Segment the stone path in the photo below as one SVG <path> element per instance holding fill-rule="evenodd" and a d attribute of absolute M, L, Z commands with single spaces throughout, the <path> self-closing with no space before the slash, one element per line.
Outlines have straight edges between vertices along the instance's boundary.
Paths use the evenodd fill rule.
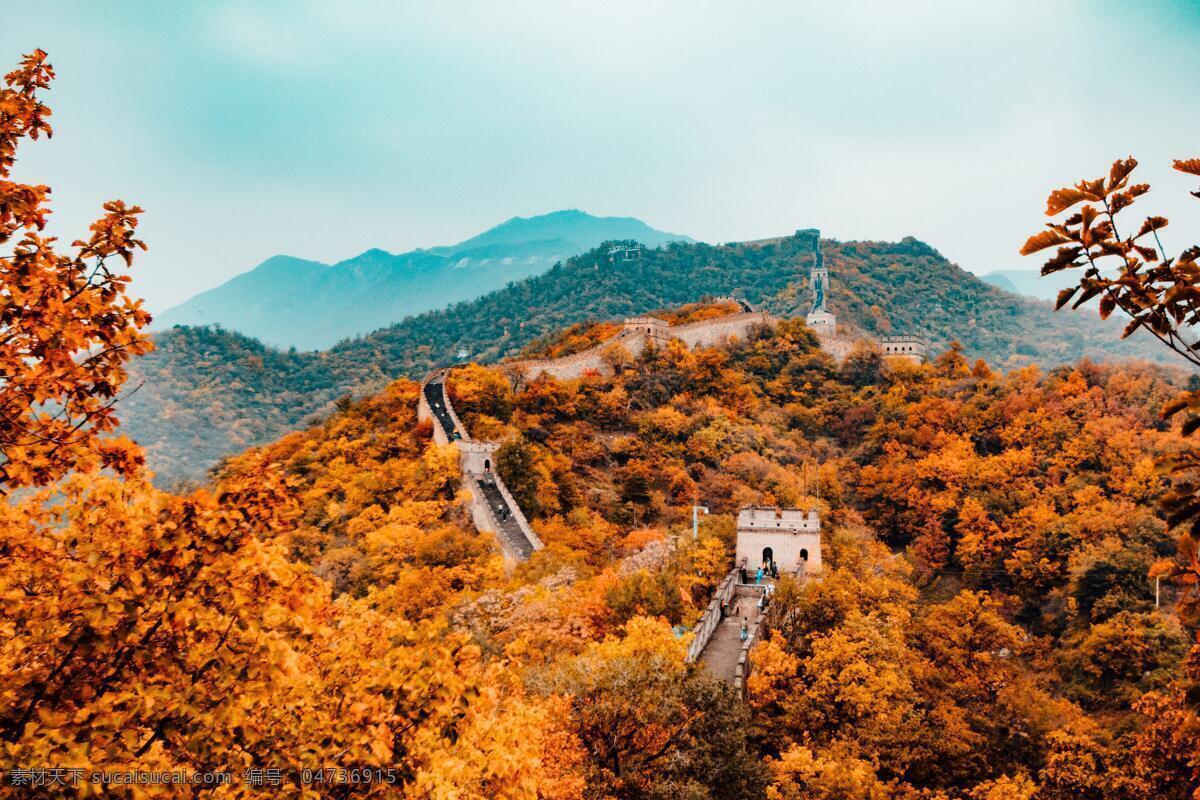
<path fill-rule="evenodd" d="M 475 481 L 477 487 L 487 502 L 496 520 L 497 528 L 496 534 L 501 536 L 521 561 L 528 558 L 534 553 L 534 547 L 525 534 L 507 502 L 492 479 L 482 478 Z"/>
<path fill-rule="evenodd" d="M 443 383 L 431 381 L 425 385 L 424 391 L 429 408 L 434 417 L 442 429 L 448 441 L 454 441 L 457 436 L 455 425 L 446 408 L 447 401 Z"/>
<path fill-rule="evenodd" d="M 759 616 L 758 598 L 752 596 L 736 597 L 726 616 L 714 631 L 711 638 L 698 659 L 710 673 L 732 685 L 735 680 L 737 663 L 740 655 L 742 642 L 740 636 L 742 621 L 746 621 L 748 628 L 752 629 Z"/>

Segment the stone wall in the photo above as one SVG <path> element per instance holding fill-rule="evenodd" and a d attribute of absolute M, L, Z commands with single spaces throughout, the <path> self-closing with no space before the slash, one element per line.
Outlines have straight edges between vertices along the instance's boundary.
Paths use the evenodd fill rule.
<path fill-rule="evenodd" d="M 751 626 L 747 639 L 742 643 L 735 669 L 734 684 L 735 692 L 744 699 L 748 696 L 748 681 L 752 672 L 751 648 L 758 642 L 763 626 L 763 616 L 761 611 Z M 766 586 L 738 585 L 735 590 L 736 594 L 764 598 Z"/>
<path fill-rule="evenodd" d="M 493 534 L 509 562 L 521 560 L 522 556 L 502 534 L 503 530 L 515 526 L 520 532 L 515 534 L 518 543 L 522 535 L 533 551 L 542 549 L 543 545 L 504 483 L 494 471 L 494 454 L 500 445 L 496 442 L 471 439 L 455 410 L 444 387 L 444 382 L 449 370 L 444 369 L 431 372 L 421 381 L 417 413 L 418 421 L 431 420 L 433 441 L 440 445 L 450 444 L 450 438 L 430 407 L 426 389 L 432 384 L 441 389 L 435 396 L 444 407 L 444 411 L 458 437 L 453 442 L 459 453 L 459 463 L 464 485 L 469 495 L 468 507 L 476 530 Z M 496 512 L 478 490 L 478 480 L 485 477 L 494 484 L 508 510 L 510 517 L 506 520 L 497 519 Z"/>
<path fill-rule="evenodd" d="M 508 362 L 504 366 L 509 370 L 523 375 L 530 380 L 543 373 L 560 380 L 577 379 L 590 372 L 606 374 L 612 372 L 605 355 L 615 348 L 622 348 L 634 357 L 640 356 L 650 341 L 660 346 L 672 339 L 679 339 L 690 347 L 710 347 L 735 339 L 745 339 L 757 326 L 774 326 L 776 319 L 766 311 L 743 311 L 731 315 L 675 326 L 653 317 L 635 317 L 625 320 L 625 327 L 619 334 L 585 351 L 555 359 L 532 359 Z"/>
<path fill-rule="evenodd" d="M 735 339 L 746 339 L 755 328 L 763 326 L 773 327 L 777 322 L 768 312 L 756 311 L 745 311 L 738 313 L 713 319 L 671 327 L 669 331 L 671 338 L 678 338 L 690 347 L 711 347 Z"/>
<path fill-rule="evenodd" d="M 722 612 L 724 606 L 733 597 L 736 587 L 738 574 L 736 568 L 726 575 L 718 586 L 709 604 L 694 629 L 694 637 L 687 650 L 686 660 L 693 663 L 698 659 L 710 640 L 714 631 L 723 619 Z"/>
<path fill-rule="evenodd" d="M 428 420 L 433 423 L 433 431 L 432 435 L 435 442 L 442 445 L 448 444 L 450 440 L 445 431 L 435 418 L 429 403 L 426 390 L 430 383 L 444 383 L 445 376 L 449 373 L 447 369 L 441 369 L 430 372 L 420 383 L 417 415 L 418 423 Z M 470 438 L 443 390 L 443 404 L 460 439 L 465 441 Z"/>

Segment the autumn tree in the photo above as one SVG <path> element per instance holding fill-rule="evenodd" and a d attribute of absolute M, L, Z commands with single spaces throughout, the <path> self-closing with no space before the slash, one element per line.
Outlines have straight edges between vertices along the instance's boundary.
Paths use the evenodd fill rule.
<path fill-rule="evenodd" d="M 10 254 L 0 254 L 0 423 L 0 490 L 48 483 L 75 469 L 110 467 L 126 473 L 141 465 L 142 456 L 126 442 L 106 438 L 116 425 L 115 408 L 129 359 L 151 350 L 151 342 L 142 332 L 151 316 L 125 292 L 130 278 L 122 271 L 145 244 L 135 236 L 141 209 L 116 200 L 104 204 L 105 215 L 92 224 L 89 237 L 73 242 L 69 252 L 60 252 L 55 238 L 41 235 L 47 220 L 49 187 L 12 181 L 12 171 L 21 142 L 51 135 L 50 112 L 40 95 L 49 88 L 54 72 L 44 51 L 36 50 L 5 76 L 0 92 L 0 245 L 12 243 Z"/>
<path fill-rule="evenodd" d="M 587 752 L 587 788 L 583 798 L 630 800 L 637 798 L 711 798 L 717 800 L 761 797 L 766 782 L 763 767 L 748 749 L 746 708 L 728 686 L 702 673 L 698 665 L 685 664 L 683 647 L 663 623 L 636 617 L 628 623 L 624 637 L 610 637 L 565 664 L 544 683 L 544 690 L 570 697 L 570 725 Z"/>
<path fill-rule="evenodd" d="M 1101 318 L 1119 309 L 1129 318 L 1122 337 L 1143 329 L 1192 367 L 1200 367 L 1200 342 L 1193 333 L 1200 320 L 1200 244 L 1192 244 L 1175 256 L 1169 256 L 1159 233 L 1169 224 L 1165 217 L 1151 216 L 1127 226 L 1121 214 L 1151 188 L 1145 183 L 1130 184 L 1137 161 L 1132 157 L 1114 162 L 1107 177 L 1088 180 L 1052 192 L 1047 200 L 1046 216 L 1071 215 L 1047 224 L 1047 230 L 1028 238 L 1020 253 L 1029 254 L 1057 246 L 1056 253 L 1042 267 L 1043 276 L 1071 268 L 1082 271 L 1078 285 L 1059 292 L 1058 309 L 1071 302 L 1075 309 L 1097 297 Z M 1200 619 L 1200 496 L 1200 450 L 1192 445 L 1159 460 L 1159 466 L 1172 480 L 1172 488 L 1162 499 L 1169 524 L 1183 526 L 1176 562 L 1154 572 L 1171 578 L 1185 589 L 1176 603 L 1181 615 L 1194 627 Z M 1153 669 L 1156 656 L 1166 649 L 1155 619 L 1142 620 L 1122 612 L 1090 634 L 1082 649 L 1088 676 L 1103 683 L 1122 677 L 1121 671 L 1135 664 Z M 1191 740 L 1200 725 L 1194 704 L 1200 673 L 1189 667 L 1174 689 L 1173 699 L 1148 700 L 1140 706 L 1171 718 L 1176 732 L 1170 745 Z M 1200 777 L 1194 760 L 1164 758 L 1159 762 L 1171 768 L 1150 771 L 1151 784 L 1195 787 Z M 1185 437 L 1200 429 L 1200 392 L 1192 386 L 1162 407 L 1164 419 L 1187 411 L 1181 430 Z M 1076 768 L 1067 756 L 1052 758 L 1048 766 L 1056 783 L 1060 773 L 1083 772 L 1095 758 L 1089 753 L 1085 762 Z M 1144 754 L 1161 752 L 1145 741 L 1161 734 L 1153 729 L 1160 723 L 1154 717 L 1138 744 Z M 1200 158 L 1173 161 L 1175 170 L 1200 177 Z M 1200 657 L 1200 644 L 1194 644 L 1186 662 L 1193 666 Z M 1155 796 L 1184 796 L 1179 788 Z M 1069 791 L 1084 796 L 1068 779 Z M 1190 193 L 1200 200 L 1200 190 Z"/>
<path fill-rule="evenodd" d="M 1079 181 L 1075 186 L 1054 190 L 1047 199 L 1046 215 L 1053 218 L 1071 212 L 1065 219 L 1047 223 L 1047 229 L 1029 238 L 1020 251 L 1024 256 L 1057 246 L 1056 253 L 1042 267 L 1043 276 L 1071 268 L 1082 271 L 1078 285 L 1061 290 L 1056 303 L 1059 309 L 1071 302 L 1073 309 L 1097 298 L 1100 317 L 1107 318 L 1118 308 L 1130 318 L 1121 336 L 1127 337 L 1143 329 L 1193 367 L 1200 367 L 1200 343 L 1193 331 L 1200 322 L 1200 244 L 1191 245 L 1175 256 L 1168 256 L 1159 234 L 1168 224 L 1168 219 L 1152 215 L 1132 225 L 1117 224 L 1122 213 L 1151 188 L 1146 183 L 1131 183 L 1131 175 L 1139 163 L 1132 157 L 1114 162 L 1107 177 Z M 1200 535 L 1200 451 L 1192 447 L 1163 462 L 1175 480 L 1174 490 L 1163 500 L 1172 524 L 1189 524 L 1191 534 L 1180 543 L 1184 563 L 1176 578 L 1189 587 L 1200 583 L 1200 558 L 1195 538 Z M 1181 428 L 1186 436 L 1200 428 L 1200 391 L 1181 394 L 1162 409 L 1167 418 L 1186 410 L 1190 415 Z M 1175 170 L 1200 177 L 1200 158 L 1174 161 Z M 1194 613 L 1189 600 L 1182 608 Z M 1200 190 L 1191 194 L 1200 199 Z"/>
<path fill-rule="evenodd" d="M 17 237 L 13 256 L 0 259 L 0 437 L 4 488 L 43 485 L 0 502 L 0 769 L 38 765 L 89 770 L 220 770 L 240 777 L 246 765 L 278 766 L 295 794 L 346 796 L 348 787 L 296 787 L 301 769 L 318 766 L 391 769 L 395 779 L 356 790 L 359 795 L 481 798 L 575 798 L 582 787 L 582 748 L 560 721 L 562 699 L 526 697 L 514 675 L 487 660 L 466 634 L 410 609 L 416 586 L 433 608 L 467 578 L 460 562 L 490 563 L 479 541 L 440 518 L 456 499 L 446 450 L 413 448 L 403 435 L 364 435 L 371 421 L 416 392 L 411 383 L 373 403 L 344 403 L 326 431 L 336 433 L 325 452 L 307 452 L 303 435 L 231 464 L 215 486 L 180 496 L 158 491 L 136 467 L 142 458 L 133 445 L 109 440 L 124 362 L 150 347 L 140 330 L 150 318 L 124 291 L 129 278 L 110 269 L 113 259 L 128 264 L 141 243 L 133 236 L 138 210 L 114 202 L 72 256 L 56 254 L 53 239 L 41 237 L 48 188 L 9 182 L 18 140 L 50 133 L 38 95 L 53 75 L 39 50 L 8 76 L 0 96 L 0 243 Z M 292 533 L 319 508 L 321 523 L 362 541 L 373 578 L 357 597 L 331 598 L 331 585 L 290 555 L 310 547 Z M 254 796 L 259 790 L 244 786 L 195 787 L 191 795 Z M 326 457 L 313 496 L 300 493 L 302 478 L 317 471 L 304 457 Z M 159 790 L 115 784 L 94 787 L 108 796 L 144 796 Z M 368 480 L 352 463 L 379 467 Z"/>

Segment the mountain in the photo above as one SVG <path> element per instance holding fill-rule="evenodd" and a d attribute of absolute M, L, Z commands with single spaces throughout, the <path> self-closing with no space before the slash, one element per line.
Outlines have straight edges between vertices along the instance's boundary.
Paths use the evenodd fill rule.
<path fill-rule="evenodd" d="M 178 325 L 219 325 L 279 347 L 309 350 L 328 348 L 342 339 L 390 325 L 414 314 L 473 299 L 515 281 L 545 272 L 557 262 L 591 249 L 604 241 L 633 239 L 653 247 L 673 241 L 692 241 L 689 237 L 659 231 L 632 217 L 596 217 L 577 210 L 566 210 L 528 218 L 517 217 L 458 244 L 399 254 L 374 249 L 333 265 L 282 255 L 272 257 L 253 269 L 162 313 L 155 321 L 154 330 L 163 331 Z"/>
<path fill-rule="evenodd" d="M 611 263 L 603 246 L 484 297 L 414 317 L 318 353 L 284 352 L 237 333 L 204 327 L 174 329 L 157 335 L 157 350 L 134 363 L 132 384 L 142 386 L 122 403 L 124 430 L 146 448 L 150 463 L 163 480 L 195 479 L 224 455 L 274 438 L 333 406 L 340 397 L 378 390 L 397 377 L 418 377 L 431 368 L 456 361 L 460 351 L 479 363 L 494 362 L 559 329 L 583 321 L 616 319 L 735 292 L 783 317 L 803 316 L 809 305 L 807 277 L 812 258 L 808 243 L 793 236 L 762 245 L 679 243 L 645 251 L 638 261 Z M 1089 310 L 1054 312 L 1049 304 L 1025 299 L 990 285 L 946 260 L 934 248 L 910 238 L 897 243 L 826 241 L 823 245 L 831 275 L 830 300 L 840 324 L 872 334 L 916 333 L 928 337 L 934 354 L 957 340 L 969 358 L 984 358 L 996 367 L 1010 368 L 1032 363 L 1052 366 L 1082 359 L 1162 358 L 1159 347 L 1139 335 L 1120 341 L 1120 322 L 1101 322 Z"/>
<path fill-rule="evenodd" d="M 516 245 L 524 243 L 556 241 L 570 243 L 580 247 L 579 253 L 590 249 L 605 241 L 634 240 L 654 248 L 672 241 L 692 242 L 691 237 L 659 231 L 633 217 L 596 217 L 578 210 L 564 210 L 527 218 L 515 217 L 480 234 L 451 247 L 431 248 L 430 252 L 461 256 L 469 251 L 484 251 L 488 247 Z"/>
<path fill-rule="evenodd" d="M 1010 292 L 1041 300 L 1054 302 L 1060 290 L 1078 284 L 1078 274 L 1070 271 L 1059 272 L 1043 277 L 1038 270 L 1028 270 L 1010 269 L 1008 270 L 996 270 L 980 276 L 983 281 Z"/>

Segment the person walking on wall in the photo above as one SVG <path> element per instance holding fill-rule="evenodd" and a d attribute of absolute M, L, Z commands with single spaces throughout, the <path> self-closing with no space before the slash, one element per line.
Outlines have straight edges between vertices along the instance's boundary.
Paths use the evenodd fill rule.
<path fill-rule="evenodd" d="M 743 643 L 747 640 L 748 636 L 748 627 L 747 622 L 743 619 L 740 632 L 740 639 Z"/>
<path fill-rule="evenodd" d="M 756 575 L 756 579 L 755 583 L 761 585 L 764 574 L 762 567 L 760 566 L 757 571 Z"/>

